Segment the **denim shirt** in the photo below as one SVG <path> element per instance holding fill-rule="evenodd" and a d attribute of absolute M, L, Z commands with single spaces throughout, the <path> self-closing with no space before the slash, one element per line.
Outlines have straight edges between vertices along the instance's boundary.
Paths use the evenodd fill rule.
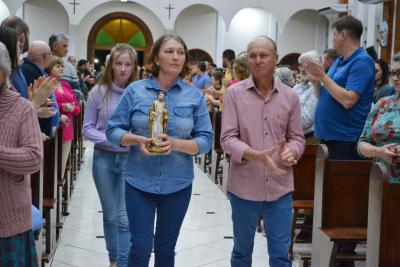
<path fill-rule="evenodd" d="M 124 177 L 129 184 L 143 191 L 158 194 L 170 194 L 190 186 L 194 177 L 193 160 L 191 155 L 174 151 L 167 155 L 148 156 L 143 154 L 138 145 L 132 145 L 130 149 L 126 166 L 123 171 Z M 214 135 L 212 129 L 209 115 L 204 96 L 196 87 L 179 80 L 167 90 L 165 98 L 168 110 L 168 117 L 167 134 L 172 138 L 195 140 L 198 145 L 200 154 L 208 152 L 211 148 Z M 138 135 L 149 137 L 149 113 L 152 103 L 157 99 L 159 94 L 162 90 L 155 77 L 134 82 L 128 86 L 110 120 L 106 132 L 107 138 L 112 144 L 121 145 L 120 141 L 123 135 L 129 132 Z"/>

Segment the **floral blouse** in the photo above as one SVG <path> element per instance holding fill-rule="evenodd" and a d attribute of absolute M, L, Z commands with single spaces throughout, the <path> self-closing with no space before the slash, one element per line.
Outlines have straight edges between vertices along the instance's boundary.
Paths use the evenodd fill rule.
<path fill-rule="evenodd" d="M 369 114 L 362 133 L 359 140 L 359 143 L 366 142 L 379 147 L 387 144 L 394 143 L 400 144 L 400 110 L 396 103 L 399 96 L 395 95 L 382 98 L 374 105 Z M 390 163 L 381 160 L 378 160 L 384 164 L 389 172 L 390 181 L 400 183 L 400 162 L 395 160 Z"/>

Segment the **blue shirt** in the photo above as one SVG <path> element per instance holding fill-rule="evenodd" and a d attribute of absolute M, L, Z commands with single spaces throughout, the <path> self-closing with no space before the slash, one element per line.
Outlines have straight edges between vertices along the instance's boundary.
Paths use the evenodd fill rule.
<path fill-rule="evenodd" d="M 51 106 L 56 110 L 56 114 L 50 118 L 38 118 L 41 131 L 50 137 L 54 137 L 55 131 L 58 126 L 60 119 L 60 112 L 56 100 L 54 93 L 49 96 L 53 103 Z M 23 75 L 26 84 L 28 85 L 33 84 L 35 80 L 42 76 L 44 77 L 48 77 L 47 73 L 42 70 L 33 62 L 28 58 L 24 58 L 24 63 L 20 65 L 19 69 Z"/>
<path fill-rule="evenodd" d="M 179 191 L 191 185 L 194 176 L 192 155 L 174 151 L 167 155 L 147 156 L 142 153 L 138 145 L 132 145 L 130 149 L 127 162 L 123 172 L 124 177 L 129 184 L 143 191 L 158 194 L 167 194 Z M 192 86 L 178 79 L 176 84 L 170 87 L 166 92 L 165 100 L 167 104 L 168 116 L 167 134 L 172 138 L 195 140 L 199 147 L 199 153 L 206 153 L 212 148 L 213 134 L 209 115 L 204 96 L 199 90 L 195 90 Z M 129 132 L 138 135 L 149 137 L 149 113 L 152 103 L 158 98 L 158 94 L 162 90 L 155 77 L 134 82 L 128 86 L 110 120 L 106 131 L 107 139 L 115 145 L 120 145 L 120 141 L 123 135 Z"/>
<path fill-rule="evenodd" d="M 316 109 L 315 124 L 315 136 L 323 140 L 336 141 L 347 141 L 356 142 L 361 133 L 371 106 L 373 93 L 375 85 L 375 69 L 373 61 L 363 48 L 358 48 L 351 56 L 346 59 L 339 57 L 333 64 L 329 70 L 328 75 L 331 78 L 340 86 L 348 90 L 356 92 L 360 97 L 356 104 L 351 109 L 346 109 L 330 95 L 325 86 L 322 86 Z"/>
<path fill-rule="evenodd" d="M 28 86 L 22 71 L 20 66 L 17 66 L 19 67 L 15 69 L 11 72 L 10 79 L 10 80 L 13 86 L 14 86 L 18 93 L 20 93 L 21 97 L 26 98 L 24 99 L 29 99 L 28 90 Z"/>
<path fill-rule="evenodd" d="M 209 87 L 211 83 L 211 80 L 208 74 L 204 73 L 202 74 L 197 74 L 193 77 L 192 82 L 193 85 L 197 87 L 197 88 L 202 90 Z"/>

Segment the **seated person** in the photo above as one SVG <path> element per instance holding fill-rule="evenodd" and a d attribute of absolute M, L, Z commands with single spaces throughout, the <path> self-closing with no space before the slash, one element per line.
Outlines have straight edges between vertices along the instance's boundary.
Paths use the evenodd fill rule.
<path fill-rule="evenodd" d="M 400 117 L 399 112 L 400 100 L 400 52 L 393 57 L 392 70 L 390 74 L 397 94 L 381 98 L 373 107 L 369 114 L 362 133 L 358 142 L 358 151 L 361 156 L 369 158 L 375 158 L 384 164 L 389 173 L 390 181 L 400 183 Z"/>

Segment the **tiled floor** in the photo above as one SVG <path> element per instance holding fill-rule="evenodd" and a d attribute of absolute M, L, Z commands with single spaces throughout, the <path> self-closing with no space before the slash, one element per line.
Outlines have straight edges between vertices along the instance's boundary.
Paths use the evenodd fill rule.
<path fill-rule="evenodd" d="M 230 216 L 230 205 L 225 196 L 205 174 L 195 167 L 195 173 L 196 177 L 194 181 L 193 193 L 189 209 L 185 218 L 176 249 L 176 267 L 188 267 L 203 266 L 212 267 L 230 266 L 229 258 L 233 243 L 232 239 L 224 237 L 232 237 L 232 228 Z M 83 267 L 108 267 L 108 259 L 104 239 L 96 236 L 103 236 L 101 207 L 91 174 L 91 156 L 93 151 L 91 144 L 87 143 L 83 168 L 80 172 L 69 209 L 70 214 L 66 219 L 59 244 L 51 266 L 56 267 L 78 266 Z M 267 267 L 267 246 L 266 241 L 262 234 L 256 233 L 255 246 L 253 256 L 253 267 Z M 293 264 L 298 267 L 298 262 Z"/>

